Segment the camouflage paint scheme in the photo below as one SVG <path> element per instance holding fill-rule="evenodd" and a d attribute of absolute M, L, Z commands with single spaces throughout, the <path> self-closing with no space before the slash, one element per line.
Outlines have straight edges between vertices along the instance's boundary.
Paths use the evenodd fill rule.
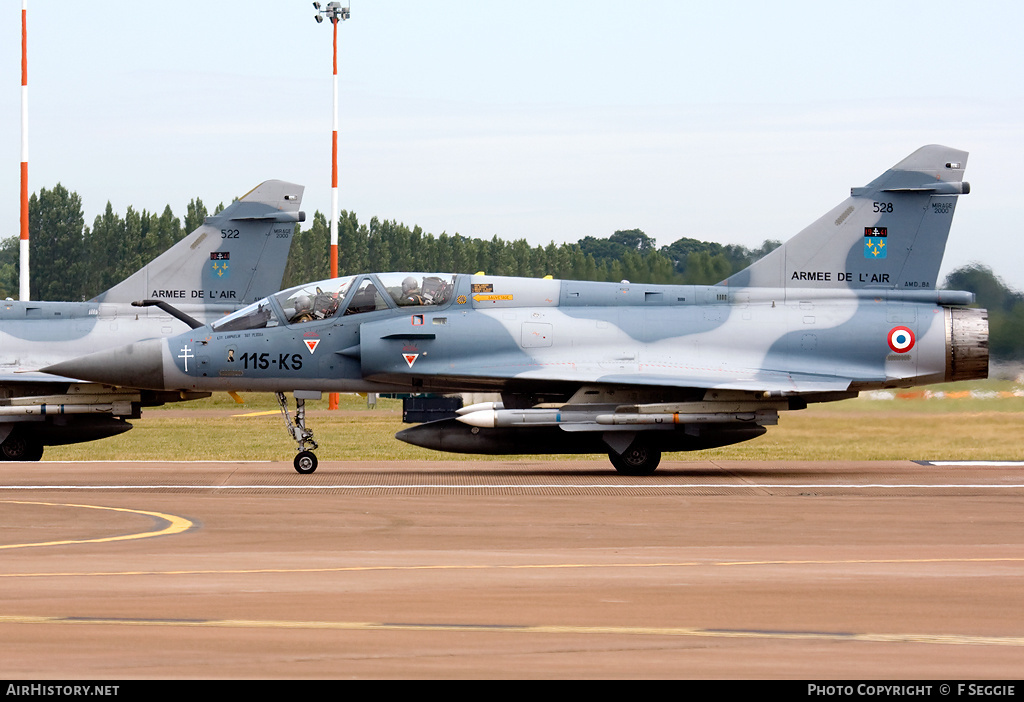
<path fill-rule="evenodd" d="M 369 274 L 302 286 L 270 297 L 211 326 L 57 364 L 45 371 L 160 391 L 201 392 L 231 390 L 294 392 L 298 406 L 296 427 L 284 412 L 299 449 L 295 467 L 303 473 L 315 470 L 314 442 L 304 425 L 303 400 L 323 392 L 498 392 L 503 401 L 463 408 L 459 417 L 421 424 L 398 433 L 401 440 L 438 450 L 489 454 L 607 452 L 616 469 L 625 474 L 651 473 L 665 451 L 702 449 L 756 438 L 777 422 L 778 412 L 851 397 L 863 390 L 900 387 L 988 376 L 987 312 L 966 307 L 974 301 L 971 293 L 937 290 L 937 276 L 958 196 L 970 192 L 963 175 L 968 153 L 941 146 L 927 146 L 916 151 L 767 256 L 715 286 L 683 286 L 415 273 Z M 415 283 L 423 294 L 408 307 L 399 303 L 405 287 Z"/>
<path fill-rule="evenodd" d="M 206 396 L 208 392 L 155 392 L 96 384 L 73 375 L 40 373 L 37 369 L 104 349 L 117 348 L 142 339 L 176 337 L 191 327 L 157 306 L 133 307 L 132 302 L 150 299 L 173 304 L 178 311 L 202 324 L 218 319 L 280 288 L 296 222 L 305 219 L 299 208 L 304 187 L 280 181 L 267 181 L 237 200 L 127 279 L 88 302 L 42 302 L 5 300 L 0 307 L 0 460 L 39 460 L 45 446 L 93 440 L 130 430 L 129 418 L 138 417 L 142 406 Z"/>

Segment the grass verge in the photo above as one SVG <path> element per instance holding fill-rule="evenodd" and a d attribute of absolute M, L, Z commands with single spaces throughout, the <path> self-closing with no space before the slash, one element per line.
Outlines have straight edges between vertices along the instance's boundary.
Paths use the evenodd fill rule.
<path fill-rule="evenodd" d="M 895 392 L 889 396 L 876 394 L 836 403 L 813 405 L 806 410 L 780 413 L 779 425 L 753 441 L 713 450 L 665 455 L 667 460 L 1024 460 L 1024 391 L 1011 381 L 987 381 L 979 383 L 936 386 L 925 392 Z M 244 406 L 219 393 L 213 398 L 146 410 L 131 432 L 109 439 L 46 449 L 45 460 L 267 460 L 290 461 L 296 451 L 271 394 L 246 395 Z M 307 421 L 321 446 L 316 452 L 320 460 L 450 460 L 479 461 L 497 457 L 440 453 L 409 446 L 393 438 L 402 429 L 400 400 L 379 399 L 376 409 L 368 409 L 364 397 L 343 394 L 340 411 L 328 411 L 327 401 L 307 402 Z M 522 456 L 522 460 L 539 460 L 539 456 Z M 593 455 L 594 460 L 607 460 L 604 455 Z"/>

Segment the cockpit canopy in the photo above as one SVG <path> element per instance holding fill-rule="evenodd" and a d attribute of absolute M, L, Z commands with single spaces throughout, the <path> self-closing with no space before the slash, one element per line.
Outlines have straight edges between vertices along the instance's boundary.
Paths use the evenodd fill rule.
<path fill-rule="evenodd" d="M 351 315 L 400 307 L 443 305 L 451 300 L 455 279 L 453 274 L 391 272 L 372 275 L 361 275 L 325 280 L 293 287 L 261 300 L 215 322 L 211 325 L 215 331 L 224 332 L 300 324 L 328 319 L 340 315 Z"/>

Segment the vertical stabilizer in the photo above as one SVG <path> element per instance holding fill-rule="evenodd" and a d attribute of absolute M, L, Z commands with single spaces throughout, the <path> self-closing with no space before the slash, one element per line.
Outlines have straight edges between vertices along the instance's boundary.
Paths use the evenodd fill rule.
<path fill-rule="evenodd" d="M 296 224 L 304 220 L 304 213 L 299 211 L 304 187 L 274 179 L 261 184 L 218 214 L 206 218 L 204 224 L 131 276 L 95 298 L 96 302 L 123 303 L 146 299 L 163 299 L 173 304 L 224 306 L 246 304 L 279 291 Z"/>
<path fill-rule="evenodd" d="M 958 196 L 970 192 L 969 184 L 962 181 L 968 152 L 931 144 L 919 149 L 866 186 L 852 188 L 849 198 L 768 255 L 727 279 L 722 284 L 737 287 L 758 287 L 932 289 L 937 286 L 937 278 Z"/>

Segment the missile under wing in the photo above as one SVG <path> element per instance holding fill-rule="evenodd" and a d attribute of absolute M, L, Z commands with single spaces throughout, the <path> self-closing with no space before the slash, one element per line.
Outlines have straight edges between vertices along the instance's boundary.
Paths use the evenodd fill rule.
<path fill-rule="evenodd" d="M 971 293 L 937 290 L 937 275 L 958 197 L 970 191 L 963 178 L 968 153 L 942 146 L 926 146 L 910 155 L 761 260 L 715 286 L 680 286 L 415 273 L 366 274 L 301 286 L 272 295 L 214 324 L 167 339 L 156 339 L 54 365 L 44 370 L 116 385 L 187 392 L 240 390 L 295 393 L 298 410 L 286 423 L 297 444 L 296 469 L 306 473 L 316 468 L 315 444 L 304 420 L 304 399 L 326 391 L 501 393 L 501 402 L 465 408 L 459 417 L 414 426 L 396 435 L 403 441 L 439 450 L 489 454 L 606 452 L 618 471 L 639 475 L 655 470 L 662 452 L 716 447 L 759 437 L 782 412 L 855 396 L 857 392 L 987 376 L 987 312 L 971 308 Z"/>

